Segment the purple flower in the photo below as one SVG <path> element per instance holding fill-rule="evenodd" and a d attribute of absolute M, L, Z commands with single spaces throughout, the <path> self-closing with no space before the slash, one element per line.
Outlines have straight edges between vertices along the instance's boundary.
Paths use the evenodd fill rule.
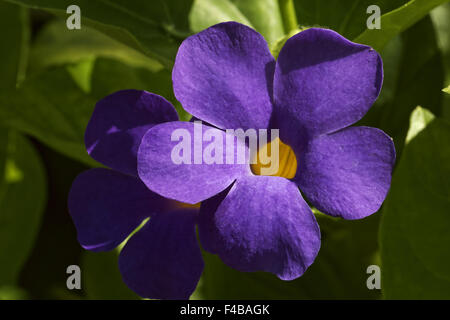
<path fill-rule="evenodd" d="M 112 169 L 96 168 L 80 174 L 73 183 L 68 200 L 69 210 L 77 230 L 79 243 L 86 249 L 94 251 L 105 251 L 113 249 L 121 243 L 147 218 L 152 217 L 139 231 L 128 240 L 119 257 L 119 267 L 124 281 L 130 288 L 143 297 L 163 299 L 187 299 L 195 289 L 203 269 L 203 261 L 195 233 L 195 227 L 198 211 L 191 208 L 182 208 L 174 201 L 164 198 L 149 190 L 137 176 L 137 161 L 136 156 L 141 139 L 145 132 L 156 124 L 178 120 L 178 116 L 173 106 L 162 97 L 143 91 L 127 90 L 115 93 L 98 102 L 86 130 L 85 141 L 87 151 L 93 158 Z"/>
<path fill-rule="evenodd" d="M 287 159 L 292 152 L 291 160 L 286 160 L 279 176 L 254 175 L 255 170 L 248 165 L 230 164 L 176 164 L 171 161 L 171 153 L 178 142 L 170 140 L 173 130 L 182 128 L 194 134 L 194 123 L 169 122 L 154 126 L 144 135 L 138 154 L 138 171 L 141 179 L 149 189 L 165 197 L 188 203 L 202 202 L 198 226 L 200 240 L 204 249 L 219 256 L 226 264 L 240 271 L 269 271 L 285 281 L 300 277 L 314 260 L 320 248 L 320 231 L 314 216 L 298 188 L 316 208 L 329 215 L 346 219 L 361 219 L 377 211 L 386 197 L 390 184 L 395 155 L 393 140 L 380 130 L 368 127 L 348 127 L 362 118 L 379 95 L 383 77 L 382 61 L 378 53 L 369 47 L 351 42 L 331 30 L 310 28 L 288 39 L 275 62 L 263 37 L 252 29 L 237 23 L 229 22 L 216 25 L 185 40 L 179 48 L 172 75 L 175 96 L 189 113 L 212 126 L 202 126 L 225 136 L 225 129 L 257 129 L 278 128 Z M 284 172 L 295 172 L 292 176 Z M 296 170 L 289 169 L 294 164 Z"/>
<path fill-rule="evenodd" d="M 309 29 L 289 38 L 275 62 L 262 36 L 250 28 L 233 22 L 216 25 L 185 40 L 179 49 L 173 72 L 173 84 L 176 97 L 192 115 L 208 124 L 202 126 L 224 141 L 228 140 L 225 129 L 279 129 L 281 143 L 280 168 L 276 176 L 260 176 L 257 165 L 224 163 L 198 164 L 173 163 L 171 155 L 177 142 L 171 140 L 174 130 L 183 129 L 195 136 L 195 123 L 180 122 L 173 107 L 158 95 L 137 91 L 121 91 L 105 98 L 98 103 L 86 131 L 86 147 L 92 157 L 112 169 L 93 169 L 81 174 L 74 183 L 69 196 L 69 208 L 77 229 L 79 241 L 84 248 L 95 251 L 110 250 L 122 242 L 146 217 L 151 217 L 144 227 L 129 239 L 119 257 L 120 270 L 126 284 L 144 298 L 188 298 L 195 288 L 204 267 L 195 232 L 196 224 L 202 248 L 217 255 L 228 265 L 242 271 L 268 271 L 287 281 L 301 276 L 314 260 L 320 248 L 320 231 L 312 211 L 303 198 L 300 189 L 312 205 L 327 214 L 348 219 L 364 218 L 379 209 L 389 189 L 396 152 L 392 140 L 380 130 L 367 127 L 348 127 L 362 118 L 379 95 L 383 79 L 382 60 L 371 47 L 350 42 L 331 30 Z M 200 213 L 189 209 L 174 209 L 174 200 L 192 204 L 201 203 Z M 189 145 L 203 152 L 209 147 L 207 143 L 199 144 L 193 139 Z"/>

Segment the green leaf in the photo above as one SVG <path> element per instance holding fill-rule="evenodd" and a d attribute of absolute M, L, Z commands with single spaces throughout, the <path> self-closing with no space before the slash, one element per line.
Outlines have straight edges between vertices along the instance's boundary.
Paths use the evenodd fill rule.
<path fill-rule="evenodd" d="M 195 0 L 191 11 L 190 18 L 191 29 L 195 32 L 201 31 L 215 24 L 228 21 L 235 21 L 244 24 L 253 28 L 263 35 L 268 43 L 272 43 L 284 35 L 283 24 L 277 0 Z"/>
<path fill-rule="evenodd" d="M 77 63 L 87 59 L 92 59 L 97 57 L 101 57 L 115 59 L 133 67 L 139 67 L 146 68 L 154 72 L 161 70 L 163 67 L 160 63 L 129 47 L 107 36 L 92 28 L 85 26 L 80 30 L 74 31 L 67 29 L 64 20 L 56 19 L 44 26 L 33 42 L 34 44 L 30 53 L 30 62 L 29 64 L 31 71 L 40 71 L 48 67 Z"/>
<path fill-rule="evenodd" d="M 444 92 L 450 94 L 450 84 L 449 86 L 441 90 Z"/>
<path fill-rule="evenodd" d="M 0 129 L 0 257 L 0 286 L 17 284 L 19 274 L 31 251 L 40 226 L 42 215 L 46 201 L 46 180 L 43 165 L 37 153 L 29 141 L 17 132 Z"/>
<path fill-rule="evenodd" d="M 298 20 L 301 26 L 317 26 L 330 28 L 338 32 L 349 39 L 353 39 L 353 41 L 371 46 L 378 51 L 381 51 L 388 42 L 426 16 L 431 10 L 439 5 L 449 1 L 449 0 L 357 0 L 350 1 L 331 0 L 318 0 L 314 1 L 306 0 L 295 0 L 295 4 Z M 381 13 L 381 29 L 368 29 L 366 23 L 370 15 L 367 12 L 367 8 L 371 5 L 376 5 L 380 7 Z"/>
<path fill-rule="evenodd" d="M 366 44 L 372 47 L 376 50 L 381 51 L 390 40 L 410 27 L 423 18 L 434 8 L 450 0 L 412 0 L 403 6 L 397 9 L 382 15 L 381 20 L 381 30 L 373 29 L 367 29 L 355 39 L 355 42 Z"/>
<path fill-rule="evenodd" d="M 359 125 L 367 125 L 377 127 L 383 130 L 394 139 L 398 158 L 401 155 L 409 125 L 409 116 L 417 105 L 427 106 L 434 115 L 440 116 L 442 112 L 442 96 L 441 91 L 444 79 L 444 69 L 441 52 L 437 43 L 434 27 L 430 18 L 426 17 L 389 44 L 382 53 L 385 73 L 385 77 L 381 94 L 374 106 L 370 109 L 367 115 L 360 121 Z"/>
<path fill-rule="evenodd" d="M 351 299 L 375 299 L 380 297 L 380 291 L 367 289 L 366 282 L 368 276 L 366 272 L 367 267 L 377 262 L 377 234 L 379 218 L 377 214 L 359 221 L 346 221 L 341 219 L 331 218 L 320 213 L 317 217 L 321 230 L 322 242 L 320 251 L 315 261 L 309 268 L 302 277 L 292 281 L 282 281 L 272 274 L 260 272 L 250 273 L 240 272 L 225 266 L 217 256 L 204 253 L 205 269 L 198 288 L 194 295 L 195 298 L 208 299 Z"/>
<path fill-rule="evenodd" d="M 95 58 L 87 58 L 75 64 L 67 65 L 66 69 L 70 74 L 75 82 L 85 93 L 89 93 L 91 90 L 91 79 L 93 70 L 95 63 Z"/>
<path fill-rule="evenodd" d="M 410 120 L 410 124 L 406 139 L 406 144 L 408 143 L 415 137 L 424 129 L 425 129 L 428 124 L 435 119 L 435 117 L 430 111 L 419 106 L 418 105 L 411 115 Z"/>
<path fill-rule="evenodd" d="M 228 21 L 234 21 L 253 27 L 250 22 L 234 4 L 234 3 L 228 0 L 194 0 L 191 12 L 189 18 L 191 29 L 195 32 L 199 32 L 215 24 Z"/>
<path fill-rule="evenodd" d="M 66 12 L 67 7 L 71 5 L 78 5 L 81 10 L 81 24 L 93 27 L 115 39 L 159 61 L 170 69 L 172 65 L 181 39 L 185 38 L 189 34 L 188 23 L 188 15 L 192 2 L 191 0 L 162 0 L 152 1 L 130 0 L 9 0 L 16 3 L 22 4 L 35 9 L 43 9 L 65 18 L 70 17 Z"/>
<path fill-rule="evenodd" d="M 28 16 L 28 11 L 25 9 L 13 4 L 2 2 L 0 2 L 0 39 L 5 46 L 2 45 L 2 50 L 0 50 L 0 64 L 1 68 L 0 79 L 0 89 L 13 89 L 24 79 L 27 59 L 29 33 Z"/>
<path fill-rule="evenodd" d="M 141 299 L 135 293 L 126 286 L 121 277 L 118 267 L 118 250 L 107 252 L 93 252 L 85 251 L 82 260 L 83 279 L 84 279 L 83 287 L 88 299 L 100 300 L 118 300 Z"/>
<path fill-rule="evenodd" d="M 381 8 L 381 13 L 387 13 L 397 8 L 407 2 L 407 0 L 349 0 L 345 1 L 339 0 L 294 0 L 298 21 L 301 26 L 318 26 L 333 29 L 349 39 L 355 38 L 367 29 L 366 22 L 370 15 L 366 12 L 369 5 L 377 5 Z"/>
<path fill-rule="evenodd" d="M 268 43 L 270 44 L 284 36 L 283 22 L 281 16 L 278 0 L 231 0 L 236 6 L 248 19 L 255 29 L 263 35 Z"/>
<path fill-rule="evenodd" d="M 72 73 L 63 67 L 55 68 L 29 77 L 17 91 L 0 91 L 0 124 L 22 131 L 35 137 L 49 146 L 70 157 L 92 166 L 99 165 L 87 155 L 84 144 L 84 132 L 96 102 L 107 95 L 119 90 L 132 88 L 139 90 L 145 90 L 159 94 L 175 102 L 173 95 L 170 73 L 165 69 L 155 73 L 142 68 L 132 68 L 114 60 L 104 59 L 98 59 L 94 64 L 90 84 L 79 84 L 83 79 L 76 81 L 72 78 Z M 85 92 L 87 86 L 92 89 L 90 93 Z M 187 113 L 181 116 L 187 119 Z"/>
<path fill-rule="evenodd" d="M 444 120 L 435 119 L 406 146 L 393 178 L 391 190 L 384 206 L 380 234 L 382 267 L 382 283 L 384 296 L 389 299 L 450 299 L 450 253 L 446 245 L 450 242 L 450 217 L 448 209 L 450 205 L 450 184 L 448 180 L 450 173 L 450 150 L 447 145 L 450 138 L 450 124 Z M 419 118 L 419 122 L 424 121 Z"/>
<path fill-rule="evenodd" d="M 84 131 L 96 101 L 91 97 L 85 94 L 75 83 L 65 68 L 59 68 L 28 78 L 17 91 L 0 91 L 0 124 L 10 127 L 31 135 L 53 148 L 71 157 L 89 164 L 94 165 L 94 161 L 89 158 L 85 150 L 83 142 Z"/>

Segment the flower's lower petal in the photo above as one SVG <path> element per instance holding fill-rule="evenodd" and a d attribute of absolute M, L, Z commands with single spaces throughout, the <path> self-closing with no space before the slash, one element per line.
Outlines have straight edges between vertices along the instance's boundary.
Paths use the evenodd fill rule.
<path fill-rule="evenodd" d="M 195 289 L 203 270 L 204 264 L 195 233 L 196 211 L 186 209 L 154 215 L 146 225 L 128 240 L 119 257 L 119 268 L 125 284 L 142 297 L 156 299 L 188 299 Z"/>
<path fill-rule="evenodd" d="M 226 144 L 227 138 L 225 132 L 208 126 L 187 122 L 171 122 L 154 126 L 146 134 L 142 140 L 138 155 L 138 166 L 139 176 L 149 189 L 165 197 L 187 203 L 194 204 L 216 195 L 227 187 L 239 176 L 250 174 L 249 164 L 236 164 L 238 160 L 236 154 L 238 147 L 234 148 L 233 160 L 234 164 L 228 164 L 226 158 Z M 217 149 L 223 164 L 208 163 L 206 158 L 206 148 L 214 142 L 201 142 L 202 137 L 209 132 L 218 136 L 222 141 L 217 144 L 222 147 L 221 151 Z M 184 147 L 181 151 L 178 147 L 184 142 Z M 233 136 L 232 141 L 236 144 L 237 139 Z M 185 156 L 188 161 L 183 160 L 180 155 Z"/>
<path fill-rule="evenodd" d="M 367 127 L 350 127 L 334 133 L 320 136 L 311 141 L 298 160 L 299 166 L 295 180 L 308 200 L 321 211 L 332 216 L 337 216 L 347 219 L 360 219 L 378 211 L 390 188 L 391 176 L 395 160 L 395 149 L 392 139 L 379 129 Z"/>
<path fill-rule="evenodd" d="M 165 99 L 157 95 L 145 91 L 133 90 L 124 90 L 112 94 L 100 100 L 97 104 L 86 129 L 85 136 L 85 143 L 87 151 L 92 158 L 113 169 L 121 172 L 133 175 L 137 175 L 137 163 L 136 156 L 140 142 L 146 131 L 156 124 L 165 122 L 178 120 L 178 116 L 174 107 Z"/>
<path fill-rule="evenodd" d="M 118 245 L 147 217 L 156 212 L 163 211 L 171 205 L 171 201 L 163 198 L 150 191 L 146 187 L 138 178 L 101 168 L 84 171 L 76 178 L 69 193 L 68 204 L 69 210 L 77 230 L 79 243 L 86 249 L 94 251 L 105 251 L 113 249 Z"/>
<path fill-rule="evenodd" d="M 211 27 L 186 39 L 181 45 L 176 58 L 172 76 L 175 96 L 189 113 L 222 129 L 230 129 L 267 128 L 272 110 L 271 97 L 275 61 L 269 50 L 267 43 L 261 35 L 247 26 L 234 22 L 225 22 Z"/>
<path fill-rule="evenodd" d="M 199 214 L 198 220 L 199 234 L 199 238 L 202 245 L 203 249 L 213 254 L 217 254 L 219 250 L 220 246 L 220 242 L 218 236 L 217 229 L 214 223 L 214 215 L 222 201 L 224 200 L 230 190 L 231 186 L 226 189 L 212 198 L 202 201 Z"/>
<path fill-rule="evenodd" d="M 220 204 L 215 212 L 209 212 L 207 217 L 202 217 L 199 226 L 199 234 L 203 245 L 213 249 L 226 264 L 238 270 L 250 272 L 257 271 L 264 271 L 274 273 L 282 280 L 290 280 L 301 276 L 314 260 L 320 248 L 320 232 L 315 217 L 294 183 L 281 177 L 253 176 L 238 179 Z M 206 228 L 207 237 L 201 237 Z M 202 242 L 208 238 L 208 245 Z"/>
<path fill-rule="evenodd" d="M 278 56 L 274 80 L 274 90 L 275 116 L 279 125 L 284 131 L 302 135 L 314 136 L 318 134 L 329 133 L 348 126 L 360 120 L 374 103 L 380 92 L 383 78 L 382 60 L 376 51 L 367 46 L 351 42 L 334 31 L 323 29 L 312 28 L 301 32 L 288 39 Z"/>

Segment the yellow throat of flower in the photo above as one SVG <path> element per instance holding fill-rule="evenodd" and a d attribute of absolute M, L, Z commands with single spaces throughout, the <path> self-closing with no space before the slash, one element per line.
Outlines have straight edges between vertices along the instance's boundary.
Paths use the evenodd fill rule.
<path fill-rule="evenodd" d="M 196 209 L 200 208 L 201 203 L 200 202 L 195 204 L 191 204 L 177 201 L 173 201 L 174 207 L 174 208 L 179 209 Z"/>
<path fill-rule="evenodd" d="M 252 172 L 256 175 L 278 176 L 290 179 L 295 177 L 297 169 L 297 160 L 294 152 L 291 147 L 285 144 L 278 138 L 276 138 L 259 149 L 255 156 L 257 160 L 252 161 L 251 168 Z M 276 152 L 278 148 L 278 156 L 274 153 L 272 151 Z"/>

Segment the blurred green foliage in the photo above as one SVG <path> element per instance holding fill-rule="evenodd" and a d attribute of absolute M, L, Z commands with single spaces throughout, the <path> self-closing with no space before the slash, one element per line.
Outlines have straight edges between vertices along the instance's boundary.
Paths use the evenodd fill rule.
<path fill-rule="evenodd" d="M 383 285 L 385 297 L 396 299 L 450 299 L 450 254 L 448 247 L 450 240 L 450 218 L 449 214 L 450 202 L 450 149 L 448 143 L 450 136 L 450 123 L 445 120 L 432 118 L 429 114 L 424 116 L 422 110 L 418 107 L 411 118 L 413 131 L 418 126 L 423 128 L 406 146 L 403 155 L 398 164 L 393 180 L 391 191 L 384 205 L 383 216 L 380 234 L 382 259 L 383 263 Z"/>
<path fill-rule="evenodd" d="M 27 139 L 13 130 L 0 129 L 0 155 L 3 171 L 0 175 L 0 286 L 17 284 L 19 273 L 33 247 L 41 220 L 46 198 L 46 179 L 42 162 L 36 151 Z"/>
<path fill-rule="evenodd" d="M 19 0 L 12 0 L 12 2 L 23 4 L 32 8 L 45 9 L 62 17 L 67 17 L 66 10 L 70 5 L 78 5 L 82 10 L 83 24 L 94 27 L 113 38 L 159 61 L 168 67 L 172 66 L 180 41 L 189 34 L 188 13 L 192 4 L 192 0 L 159 0 L 155 1 L 125 0 Z"/>
<path fill-rule="evenodd" d="M 295 12 L 285 13 L 277 0 L 0 0 L 0 71 L 0 299 L 137 299 L 121 280 L 117 265 L 117 251 L 99 254 L 82 251 L 76 242 L 76 234 L 67 210 L 67 193 L 75 176 L 86 168 L 100 165 L 87 156 L 83 143 L 84 130 L 97 100 L 120 89 L 142 89 L 162 95 L 174 103 L 183 121 L 190 117 L 181 107 L 172 93 L 171 71 L 178 46 L 187 36 L 220 22 L 234 20 L 253 27 L 263 35 L 275 54 L 287 38 L 304 27 L 319 26 L 333 29 L 350 39 L 370 45 L 380 52 L 384 60 L 385 78 L 381 96 L 360 124 L 379 127 L 393 137 L 397 150 L 397 162 L 390 194 L 381 211 L 361 221 L 346 221 L 317 214 L 322 233 L 322 248 L 315 262 L 300 279 L 286 283 L 267 273 L 241 273 L 227 267 L 215 256 L 205 253 L 205 271 L 193 299 L 247 298 L 288 299 L 341 298 L 372 299 L 384 298 L 450 298 L 450 257 L 446 249 L 449 244 L 449 142 L 450 96 L 441 91 L 450 84 L 450 5 L 448 0 L 293 0 Z M 72 263 L 82 267 L 83 290 L 70 292 L 65 286 L 65 268 Z M 68 30 L 65 25 L 66 9 L 72 3 L 81 6 L 82 30 Z M 372 264 L 381 264 L 382 290 L 370 290 L 366 287 L 367 267 Z M 381 8 L 381 30 L 367 30 L 367 7 L 374 4 Z M 294 13 L 299 25 L 294 29 L 282 19 Z"/>
<path fill-rule="evenodd" d="M 19 298 L 25 297 L 21 289 L 17 287 L 21 270 L 33 248 L 40 224 L 46 200 L 46 178 L 42 162 L 38 154 L 28 139 L 20 134 L 13 128 L 0 127 L 0 297 Z M 12 93 L 24 75 L 28 45 L 29 28 L 27 11 L 11 4 L 0 2 L 0 38 L 7 41 L 7 48 L 0 51 L 1 74 L 0 79 L 0 90 Z"/>
<path fill-rule="evenodd" d="M 442 53 L 438 45 L 434 27 L 430 18 L 426 17 L 389 44 L 382 53 L 385 72 L 385 76 L 382 93 L 376 103 L 362 120 L 361 124 L 374 126 L 382 129 L 394 139 L 398 158 L 400 157 L 409 125 L 409 116 L 417 105 L 421 105 L 427 108 L 437 115 L 441 115 L 443 106 L 442 102 L 443 96 L 441 92 L 445 75 Z"/>

